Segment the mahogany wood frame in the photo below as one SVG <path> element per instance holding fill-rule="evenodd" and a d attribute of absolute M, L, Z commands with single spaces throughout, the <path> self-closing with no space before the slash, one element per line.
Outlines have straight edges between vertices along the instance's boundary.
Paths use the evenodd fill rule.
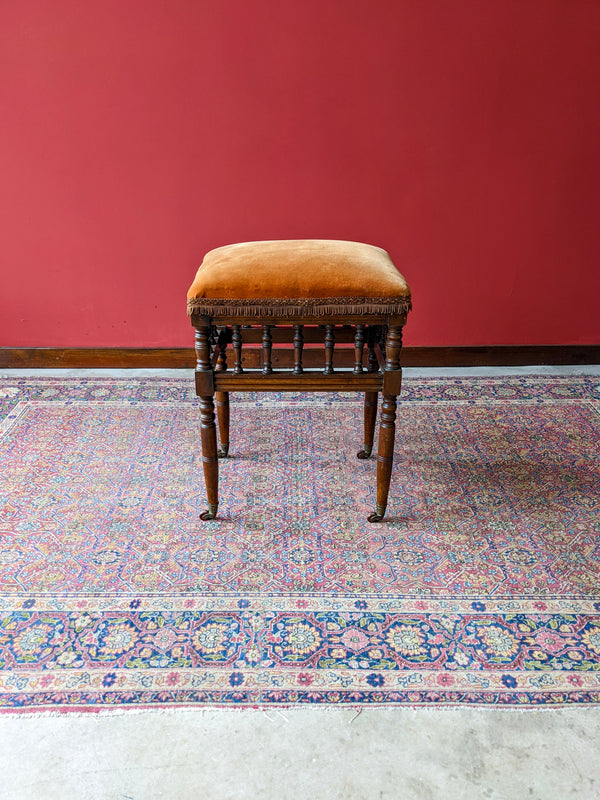
<path fill-rule="evenodd" d="M 364 391 L 364 446 L 356 456 L 362 460 L 370 457 L 373 446 L 378 396 L 383 393 L 377 461 L 377 487 L 375 511 L 368 517 L 369 522 L 381 522 L 386 512 L 393 461 L 397 399 L 401 391 L 402 373 L 400 362 L 403 328 L 407 316 L 331 317 L 265 318 L 228 316 L 210 317 L 194 314 L 191 319 L 195 332 L 196 369 L 195 384 L 200 403 L 202 460 L 209 508 L 199 516 L 203 520 L 215 519 L 218 507 L 219 459 L 229 455 L 229 391 Z M 294 361 L 291 369 L 273 369 L 273 344 L 292 343 Z M 262 345 L 262 357 L 259 370 L 244 366 L 242 352 L 244 344 Z M 321 345 L 322 360 L 320 369 L 306 369 L 303 358 L 305 345 Z M 336 343 L 352 345 L 352 368 L 341 368 L 334 361 Z M 228 357 L 230 343 L 234 361 L 233 369 L 229 370 Z M 221 448 L 217 447 L 217 426 L 215 422 L 215 409 Z"/>

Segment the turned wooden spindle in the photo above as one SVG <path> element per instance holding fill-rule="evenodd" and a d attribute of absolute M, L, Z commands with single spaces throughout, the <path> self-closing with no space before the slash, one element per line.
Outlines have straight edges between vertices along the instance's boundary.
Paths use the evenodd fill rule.
<path fill-rule="evenodd" d="M 379 368 L 377 358 L 375 351 L 375 345 L 377 333 L 377 328 L 374 326 L 369 326 L 367 330 L 367 345 L 368 349 L 367 372 L 370 373 L 377 372 Z"/>
<path fill-rule="evenodd" d="M 324 375 L 330 375 L 334 373 L 333 362 L 333 355 L 335 342 L 334 325 L 325 325 L 325 337 L 324 341 L 325 351 L 325 362 Z"/>
<path fill-rule="evenodd" d="M 242 365 L 242 344 L 241 325 L 232 325 L 232 345 L 234 353 L 234 364 L 233 373 L 237 375 L 242 374 L 244 371 Z"/>
<path fill-rule="evenodd" d="M 293 374 L 298 375 L 303 373 L 302 359 L 304 338 L 303 331 L 303 325 L 293 325 L 294 333 L 293 341 L 294 351 L 294 363 Z"/>
<path fill-rule="evenodd" d="M 363 367 L 362 363 L 363 359 L 363 353 L 365 340 L 364 336 L 365 326 L 358 323 L 355 330 L 355 365 L 353 371 L 354 374 L 363 374 Z"/>
<path fill-rule="evenodd" d="M 222 326 L 217 329 L 217 342 L 219 349 L 219 353 L 215 367 L 215 371 L 219 372 L 227 370 L 227 355 L 226 351 L 228 340 L 228 334 L 226 326 Z"/>
<path fill-rule="evenodd" d="M 271 326 L 267 325 L 263 325 L 262 328 L 263 333 L 262 338 L 263 366 L 262 371 L 265 375 L 274 373 L 273 372 L 271 357 L 272 349 L 272 343 Z"/>

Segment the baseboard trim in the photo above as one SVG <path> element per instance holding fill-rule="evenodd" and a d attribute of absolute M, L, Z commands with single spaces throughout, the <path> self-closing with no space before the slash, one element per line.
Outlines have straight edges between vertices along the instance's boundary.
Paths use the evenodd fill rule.
<path fill-rule="evenodd" d="M 555 345 L 541 346 L 525 345 L 521 346 L 438 347 L 408 347 L 403 349 L 402 362 L 404 366 L 419 367 L 469 367 L 484 366 L 496 367 L 507 366 L 572 365 L 600 364 L 600 345 Z"/>
<path fill-rule="evenodd" d="M 0 348 L 0 368 L 116 368 L 186 368 L 195 366 L 194 348 Z"/>
<path fill-rule="evenodd" d="M 30 369 L 41 368 L 193 368 L 195 364 L 194 348 L 6 348 L 0 348 L 0 369 L 23 368 Z M 526 346 L 435 347 L 405 347 L 402 352 L 402 364 L 408 367 L 454 367 L 600 364 L 600 345 Z"/>

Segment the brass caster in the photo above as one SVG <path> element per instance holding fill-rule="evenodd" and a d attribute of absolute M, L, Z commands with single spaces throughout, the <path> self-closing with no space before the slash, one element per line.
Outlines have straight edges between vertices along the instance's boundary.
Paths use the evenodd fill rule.
<path fill-rule="evenodd" d="M 373 445 L 365 445 L 363 449 L 357 453 L 357 458 L 362 460 L 363 459 L 368 459 L 372 453 Z"/>
<path fill-rule="evenodd" d="M 385 514 L 385 506 L 376 506 L 376 511 L 368 516 L 368 522 L 373 523 L 382 521 Z"/>
<path fill-rule="evenodd" d="M 229 445 L 229 443 L 225 443 L 227 444 L 222 444 L 220 449 L 218 450 L 217 455 L 218 458 L 224 458 L 228 457 Z"/>
<path fill-rule="evenodd" d="M 215 518 L 217 510 L 218 504 L 208 504 L 208 510 L 200 514 L 199 518 L 204 521 L 210 520 Z"/>

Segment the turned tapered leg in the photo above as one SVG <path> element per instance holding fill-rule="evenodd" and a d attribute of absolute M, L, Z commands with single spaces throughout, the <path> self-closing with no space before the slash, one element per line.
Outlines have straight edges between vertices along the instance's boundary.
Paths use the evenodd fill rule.
<path fill-rule="evenodd" d="M 215 421 L 213 389 L 214 385 L 211 361 L 211 329 L 209 325 L 195 328 L 195 345 L 197 361 L 195 374 L 196 382 L 196 389 L 200 402 L 201 432 L 202 458 L 204 475 L 208 502 L 208 510 L 200 515 L 200 519 L 205 520 L 213 519 L 216 515 L 218 504 L 218 469 L 217 442 Z"/>
<path fill-rule="evenodd" d="M 382 520 L 386 510 L 393 462 L 395 431 L 396 407 L 397 407 L 396 396 L 392 395 L 383 395 L 377 462 L 377 483 L 376 510 L 368 518 L 368 522 L 378 522 Z"/>
<path fill-rule="evenodd" d="M 220 448 L 217 453 L 218 458 L 224 458 L 228 456 L 229 448 L 230 409 L 229 396 L 229 392 L 221 392 L 217 391 L 215 394 L 217 416 L 219 433 Z"/>
<path fill-rule="evenodd" d="M 364 449 L 358 452 L 357 457 L 360 459 L 368 459 L 372 453 L 377 412 L 378 398 L 378 392 L 365 392 L 364 403 Z"/>
<path fill-rule="evenodd" d="M 229 429 L 230 423 L 229 392 L 216 391 L 215 395 L 220 444 L 221 446 L 217 453 L 218 458 L 227 457 L 229 449 Z M 219 354 L 214 372 L 226 372 L 228 368 L 227 359 L 227 346 L 232 336 L 231 332 L 225 325 L 219 329 L 218 346 L 219 344 Z"/>
<path fill-rule="evenodd" d="M 394 453 L 395 427 L 397 403 L 397 397 L 401 392 L 402 372 L 399 359 L 402 346 L 402 328 L 398 326 L 390 326 L 387 331 L 385 347 L 385 364 L 384 369 L 383 392 L 377 462 L 377 491 L 375 512 L 368 517 L 368 522 L 378 522 L 383 519 L 387 505 Z"/>
<path fill-rule="evenodd" d="M 203 466 L 208 504 L 208 510 L 200 515 L 200 519 L 207 520 L 215 518 L 218 506 L 218 464 L 217 443 L 213 395 L 200 397 L 201 435 Z"/>

